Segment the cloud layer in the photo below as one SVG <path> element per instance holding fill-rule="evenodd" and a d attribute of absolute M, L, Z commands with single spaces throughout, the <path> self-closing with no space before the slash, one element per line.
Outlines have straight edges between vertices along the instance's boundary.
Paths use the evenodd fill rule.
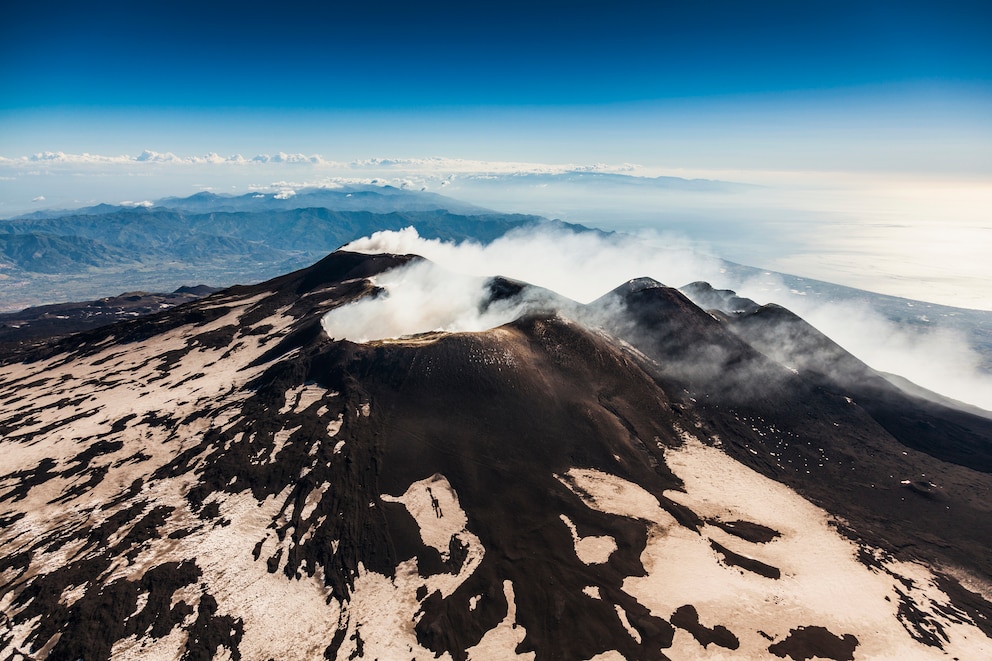
<path fill-rule="evenodd" d="M 339 169 L 361 171 L 396 171 L 405 173 L 444 174 L 559 174 L 569 172 L 599 172 L 637 174 L 647 174 L 646 170 L 640 166 L 628 163 L 614 165 L 603 163 L 590 164 L 574 163 L 542 163 L 519 161 L 495 161 L 438 157 L 418 158 L 369 158 L 350 161 L 338 161 L 316 154 L 278 152 L 274 154 L 257 154 L 253 156 L 238 154 L 223 156 L 213 152 L 201 155 L 178 155 L 172 152 L 159 152 L 146 149 L 136 156 L 127 154 L 109 155 L 55 151 L 37 152 L 29 155 L 12 157 L 0 156 L 0 165 L 9 166 L 40 164 L 59 165 L 124 165 L 146 163 L 165 163 L 175 165 L 240 165 L 263 164 L 298 164 L 323 166 L 328 169 Z"/>
<path fill-rule="evenodd" d="M 136 156 L 126 155 L 103 155 L 86 153 L 76 154 L 59 151 L 38 152 L 27 156 L 13 157 L 0 157 L 0 165 L 52 164 L 65 165 L 122 165 L 144 163 L 165 163 L 177 165 L 193 165 L 214 164 L 212 165 L 263 163 L 318 164 L 332 164 L 319 155 L 292 154 L 281 152 L 274 155 L 262 154 L 247 158 L 239 154 L 224 157 L 214 153 L 190 156 L 180 156 L 170 152 L 158 152 L 150 150 L 145 150 Z"/>

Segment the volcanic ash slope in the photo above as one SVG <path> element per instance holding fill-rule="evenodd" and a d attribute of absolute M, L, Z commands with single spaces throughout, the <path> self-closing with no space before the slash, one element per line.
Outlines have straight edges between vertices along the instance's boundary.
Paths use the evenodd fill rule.
<path fill-rule="evenodd" d="M 326 312 L 386 293 L 375 285 L 380 274 L 420 258 L 337 252 L 310 268 L 256 286 L 233 288 L 157 315 L 81 334 L 6 360 L 0 371 L 0 654 L 2 659 L 529 659 L 992 659 L 992 606 L 988 601 L 989 477 L 981 451 L 961 454 L 961 438 L 992 440 L 992 422 L 917 409 L 913 399 L 893 391 L 845 390 L 844 381 L 813 369 L 791 370 L 753 348 L 728 324 L 654 281 L 632 281 L 596 303 L 581 307 L 509 281 L 491 280 L 486 303 L 521 313 L 508 323 L 480 332 L 436 333 L 358 343 L 328 338 L 320 323 Z M 932 427 L 896 424 L 889 419 L 913 411 Z"/>

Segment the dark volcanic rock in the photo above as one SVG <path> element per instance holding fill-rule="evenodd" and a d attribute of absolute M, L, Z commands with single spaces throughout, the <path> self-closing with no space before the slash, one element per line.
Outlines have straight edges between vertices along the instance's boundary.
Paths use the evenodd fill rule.
<path fill-rule="evenodd" d="M 832 659 L 836 661 L 853 661 L 855 657 L 855 650 L 858 645 L 858 639 L 849 633 L 839 637 L 823 627 L 815 626 L 801 627 L 790 632 L 787 638 L 769 647 L 769 651 L 776 656 L 784 658 L 788 656 L 795 661 L 804 661 L 815 658 Z"/>
<path fill-rule="evenodd" d="M 682 293 L 648 280 L 632 281 L 586 309 L 549 297 L 507 325 L 475 333 L 432 333 L 370 342 L 332 341 L 321 329 L 323 313 L 382 291 L 369 279 L 419 257 L 336 252 L 309 268 L 254 286 L 235 287 L 171 310 L 71 336 L 11 355 L 0 373 L 0 658 L 267 658 L 492 659 L 691 658 L 718 647 L 730 657 L 850 658 L 894 649 L 975 658 L 989 655 L 992 606 L 979 593 L 990 579 L 990 476 L 966 439 L 992 440 L 991 423 L 877 387 L 871 372 L 856 371 L 861 388 L 812 364 L 791 371 L 733 326 L 693 305 Z M 530 286 L 495 277 L 486 283 L 486 305 L 525 298 Z M 833 364 L 866 370 L 839 354 Z"/>
<path fill-rule="evenodd" d="M 0 347 L 12 352 L 26 345 L 48 338 L 67 335 L 159 312 L 209 295 L 219 289 L 203 285 L 192 287 L 181 287 L 174 292 L 166 294 L 138 292 L 128 292 L 115 297 L 108 297 L 93 301 L 62 303 L 29 308 L 17 312 L 0 314 Z"/>
<path fill-rule="evenodd" d="M 754 300 L 738 296 L 733 290 L 716 289 L 706 282 L 697 281 L 684 286 L 679 289 L 701 308 L 708 310 L 714 309 L 730 314 L 751 313 L 760 307 Z"/>

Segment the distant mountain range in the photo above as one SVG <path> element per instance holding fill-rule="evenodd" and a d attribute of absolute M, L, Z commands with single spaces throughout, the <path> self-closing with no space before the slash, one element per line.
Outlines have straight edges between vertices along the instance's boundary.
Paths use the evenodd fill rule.
<path fill-rule="evenodd" d="M 239 195 L 223 195 L 205 191 L 186 197 L 167 197 L 156 202 L 133 205 L 117 205 L 103 204 L 72 210 L 41 210 L 15 217 L 20 220 L 55 218 L 78 215 L 99 215 L 137 208 L 152 208 L 188 212 L 225 212 L 287 210 L 309 208 L 323 208 L 338 211 L 365 211 L 377 213 L 389 213 L 397 211 L 430 211 L 444 209 L 456 214 L 475 215 L 493 214 L 490 210 L 425 191 L 414 191 L 383 185 L 350 185 L 333 188 L 310 188 L 272 192 L 258 192 Z"/>
<path fill-rule="evenodd" d="M 517 227 L 550 222 L 536 216 L 495 213 L 433 194 L 372 185 L 233 196 L 200 193 L 187 198 L 168 198 L 150 206 L 100 205 L 67 212 L 45 211 L 0 221 L 0 311 L 21 309 L 28 306 L 102 297 L 125 288 L 167 292 L 181 285 L 204 283 L 223 286 L 241 282 L 255 282 L 314 262 L 347 242 L 380 230 L 416 227 L 421 236 L 440 239 L 489 241 Z"/>

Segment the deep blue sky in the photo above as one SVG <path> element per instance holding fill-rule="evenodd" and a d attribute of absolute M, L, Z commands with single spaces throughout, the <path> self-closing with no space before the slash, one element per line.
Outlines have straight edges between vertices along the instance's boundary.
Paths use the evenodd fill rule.
<path fill-rule="evenodd" d="M 341 160 L 375 156 L 448 156 L 464 158 L 647 164 L 660 167 L 818 169 L 933 169 L 940 172 L 992 173 L 992 3 L 986 1 L 704 0 L 673 2 L 323 2 L 198 1 L 58 2 L 7 0 L 0 4 L 0 156 L 14 157 L 44 151 L 138 154 L 144 149 L 185 154 L 299 151 Z"/>
<path fill-rule="evenodd" d="M 927 81 L 990 82 L 992 74 L 992 3 L 954 1 L 709 0 L 672 2 L 331 2 L 211 2 L 207 1 L 49 2 L 6 0 L 0 10 L 0 108 L 39 109 L 55 107 L 258 108 L 383 108 L 594 104 L 718 95 L 760 93 Z"/>

